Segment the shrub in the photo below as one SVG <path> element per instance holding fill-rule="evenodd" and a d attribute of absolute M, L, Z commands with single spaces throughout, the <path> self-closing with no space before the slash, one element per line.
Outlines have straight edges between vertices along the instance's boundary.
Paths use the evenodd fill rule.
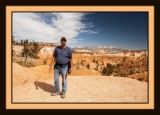
<path fill-rule="evenodd" d="M 44 59 L 43 63 L 45 66 L 47 62 L 46 59 Z"/>
<path fill-rule="evenodd" d="M 109 76 L 112 75 L 113 71 L 113 70 L 115 66 L 109 63 L 107 63 L 107 67 L 103 67 L 102 74 L 105 75 Z"/>
<path fill-rule="evenodd" d="M 90 69 L 90 65 L 88 63 L 87 65 L 87 69 Z"/>
<path fill-rule="evenodd" d="M 22 57 L 26 56 L 26 60 L 28 56 L 32 58 L 37 59 L 38 57 L 38 53 L 40 49 L 38 45 L 39 44 L 35 42 L 34 41 L 33 46 L 29 46 L 27 42 L 25 40 L 24 43 L 24 48 L 22 52 L 21 53 Z"/>
<path fill-rule="evenodd" d="M 93 60 L 94 64 L 96 61 L 94 57 Z"/>

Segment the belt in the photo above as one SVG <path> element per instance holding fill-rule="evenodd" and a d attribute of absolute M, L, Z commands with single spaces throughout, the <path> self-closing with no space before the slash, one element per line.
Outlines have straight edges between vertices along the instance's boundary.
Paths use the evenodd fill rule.
<path fill-rule="evenodd" d="M 55 65 L 60 65 L 58 66 L 64 65 L 68 65 L 68 63 L 64 64 L 61 64 L 55 63 Z"/>

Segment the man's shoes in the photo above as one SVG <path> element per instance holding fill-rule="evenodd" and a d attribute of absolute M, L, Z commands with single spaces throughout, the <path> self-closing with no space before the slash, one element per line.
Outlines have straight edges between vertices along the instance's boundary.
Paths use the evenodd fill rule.
<path fill-rule="evenodd" d="M 51 96 L 61 95 L 61 98 L 65 98 L 65 93 L 62 93 L 62 94 L 59 92 L 54 92 L 56 93 L 51 93 Z"/>
<path fill-rule="evenodd" d="M 59 92 L 54 92 L 56 93 L 52 93 L 51 96 L 54 96 L 62 94 Z"/>
<path fill-rule="evenodd" d="M 62 93 L 61 98 L 65 98 L 65 93 Z"/>

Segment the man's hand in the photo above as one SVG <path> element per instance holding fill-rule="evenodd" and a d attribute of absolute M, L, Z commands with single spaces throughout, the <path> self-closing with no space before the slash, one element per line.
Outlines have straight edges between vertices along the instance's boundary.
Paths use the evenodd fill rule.
<path fill-rule="evenodd" d="M 70 68 L 68 72 L 68 74 L 71 74 L 72 70 L 72 68 Z"/>
<path fill-rule="evenodd" d="M 49 74 L 52 70 L 52 66 L 50 66 L 49 69 Z"/>

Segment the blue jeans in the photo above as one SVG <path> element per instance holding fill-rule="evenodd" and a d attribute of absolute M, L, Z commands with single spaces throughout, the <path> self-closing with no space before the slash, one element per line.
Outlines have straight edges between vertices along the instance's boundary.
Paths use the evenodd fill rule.
<path fill-rule="evenodd" d="M 56 89 L 57 92 L 60 92 L 59 79 L 60 73 L 62 76 L 62 93 L 66 94 L 64 93 L 66 93 L 67 85 L 67 76 L 68 68 L 68 64 L 62 65 L 55 64 L 54 67 L 54 82 Z"/>

